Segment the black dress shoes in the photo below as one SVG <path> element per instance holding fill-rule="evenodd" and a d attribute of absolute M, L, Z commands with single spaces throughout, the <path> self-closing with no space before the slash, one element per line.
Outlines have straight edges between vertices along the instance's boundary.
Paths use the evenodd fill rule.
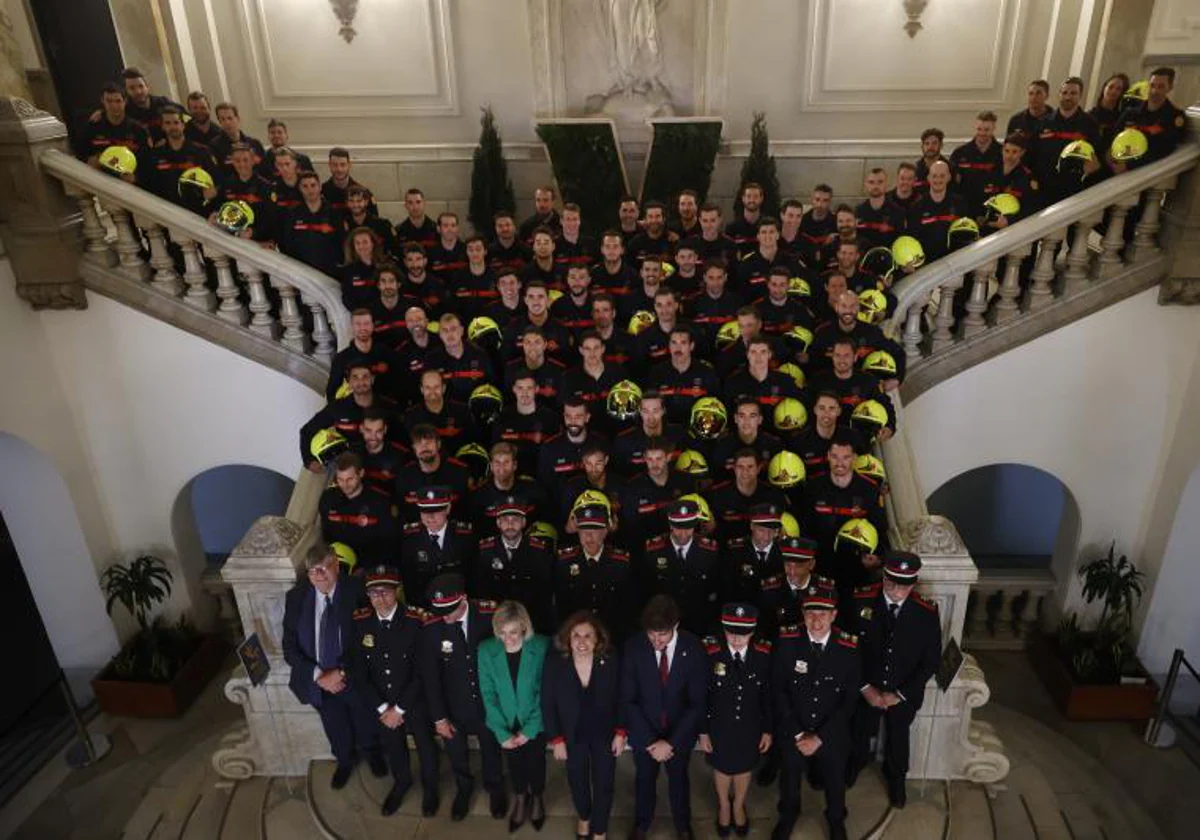
<path fill-rule="evenodd" d="M 423 792 L 422 807 L 422 814 L 426 817 L 431 817 L 436 815 L 440 806 L 439 795 L 437 789 L 428 789 Z"/>
<path fill-rule="evenodd" d="M 501 789 L 490 791 L 490 811 L 493 818 L 500 819 L 504 818 L 508 811 L 508 798 L 505 790 Z"/>
<path fill-rule="evenodd" d="M 535 831 L 541 831 L 546 821 L 546 811 L 542 794 L 535 794 L 531 796 L 529 814 L 529 820 Z"/>
<path fill-rule="evenodd" d="M 353 764 L 338 764 L 332 777 L 331 782 L 332 789 L 337 790 L 343 789 L 349 781 L 352 775 L 354 767 Z"/>
<path fill-rule="evenodd" d="M 470 801 L 472 790 L 470 787 L 459 787 L 452 804 L 451 817 L 453 821 L 460 821 L 464 819 L 469 811 Z"/>
<path fill-rule="evenodd" d="M 391 816 L 399 809 L 406 793 L 411 785 L 407 784 L 402 785 L 397 783 L 391 789 L 385 798 L 382 807 L 381 812 L 383 816 Z"/>
<path fill-rule="evenodd" d="M 524 794 L 516 794 L 513 799 L 513 803 L 511 812 L 509 816 L 509 823 L 508 827 L 510 835 L 514 833 L 525 823 L 527 817 L 527 796 Z"/>

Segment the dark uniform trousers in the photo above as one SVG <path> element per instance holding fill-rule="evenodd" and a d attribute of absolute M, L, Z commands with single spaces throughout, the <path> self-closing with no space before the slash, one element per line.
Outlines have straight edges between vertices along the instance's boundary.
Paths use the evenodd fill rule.
<path fill-rule="evenodd" d="M 490 792 L 503 791 L 503 778 L 499 743 L 485 724 L 482 697 L 480 692 L 476 652 L 479 642 L 493 635 L 491 623 L 496 606 L 493 602 L 471 601 L 468 623 L 469 643 L 459 624 L 448 624 L 435 616 L 428 619 L 422 632 L 420 655 L 420 670 L 426 693 L 428 714 L 431 724 L 446 718 L 454 727 L 454 736 L 443 741 L 459 790 L 470 790 L 475 786 L 469 760 L 468 735 L 477 736 L 481 757 L 484 788 Z"/>
<path fill-rule="evenodd" d="M 417 669 L 417 652 L 418 638 L 427 615 L 416 607 L 398 608 L 392 619 L 385 624 L 371 608 L 356 611 L 356 663 L 354 675 L 366 706 L 375 713 L 378 736 L 397 785 L 406 788 L 412 783 L 408 738 L 412 736 L 419 757 L 422 787 L 426 791 L 436 791 L 438 783 L 438 754 L 431 723 L 425 711 Z M 380 705 L 394 705 L 403 710 L 403 723 L 394 729 L 383 725 L 378 719 Z"/>
<path fill-rule="evenodd" d="M 845 771 L 851 748 L 849 722 L 858 697 L 861 672 L 854 638 L 833 629 L 821 653 L 815 650 L 803 627 L 781 630 L 773 671 L 773 689 L 776 697 L 777 735 L 783 757 L 783 771 L 781 775 L 780 822 L 783 827 L 791 827 L 801 812 L 800 784 L 810 767 L 818 771 L 825 785 L 826 817 L 831 824 L 841 824 L 845 818 Z M 804 756 L 796 746 L 797 737 L 803 733 L 817 734 L 823 744 L 810 756 Z"/>
<path fill-rule="evenodd" d="M 880 583 L 856 589 L 854 606 L 863 665 L 863 682 L 883 691 L 898 691 L 905 699 L 886 710 L 875 708 L 860 697 L 853 720 L 853 766 L 859 770 L 868 763 L 870 756 L 870 739 L 878 733 L 881 719 L 884 725 L 884 775 L 891 785 L 903 786 L 910 763 L 910 728 L 922 704 L 926 684 L 939 665 L 941 653 L 941 629 L 936 605 L 914 592 L 910 594 L 894 619 L 889 617 L 888 604 L 882 593 Z"/>

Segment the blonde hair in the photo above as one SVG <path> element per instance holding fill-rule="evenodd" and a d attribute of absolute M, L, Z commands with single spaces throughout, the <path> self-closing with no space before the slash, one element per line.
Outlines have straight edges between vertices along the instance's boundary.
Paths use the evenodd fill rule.
<path fill-rule="evenodd" d="M 492 625 L 494 635 L 499 638 L 504 627 L 510 624 L 518 624 L 522 627 L 523 639 L 527 640 L 534 635 L 531 619 L 524 605 L 517 601 L 509 600 L 501 603 L 493 614 Z"/>

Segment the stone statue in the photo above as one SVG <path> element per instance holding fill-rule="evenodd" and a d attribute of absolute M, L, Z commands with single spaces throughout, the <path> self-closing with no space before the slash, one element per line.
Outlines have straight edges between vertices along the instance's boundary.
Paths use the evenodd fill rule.
<path fill-rule="evenodd" d="M 617 108 L 624 111 L 632 98 L 638 100 L 641 116 L 669 115 L 674 113 L 671 93 L 665 81 L 664 56 L 659 24 L 659 13 L 669 0 L 594 0 L 601 31 L 606 48 L 612 86 L 606 92 L 589 95 L 586 108 L 589 113 L 611 113 L 618 98 L 626 101 Z"/>

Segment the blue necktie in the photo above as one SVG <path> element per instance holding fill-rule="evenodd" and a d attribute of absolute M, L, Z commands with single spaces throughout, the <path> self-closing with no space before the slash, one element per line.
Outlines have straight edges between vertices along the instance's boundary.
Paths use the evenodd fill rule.
<path fill-rule="evenodd" d="M 340 640 L 332 602 L 329 595 L 325 595 L 324 609 L 321 622 L 321 635 L 318 656 L 318 665 L 323 670 L 328 670 L 337 666 L 340 656 Z"/>

